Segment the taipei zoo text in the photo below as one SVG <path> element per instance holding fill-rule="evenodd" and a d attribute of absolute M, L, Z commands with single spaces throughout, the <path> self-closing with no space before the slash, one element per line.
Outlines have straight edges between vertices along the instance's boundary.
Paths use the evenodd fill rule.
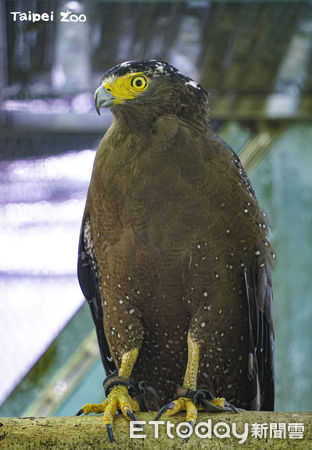
<path fill-rule="evenodd" d="M 11 12 L 13 22 L 21 21 L 32 22 L 34 23 L 43 21 L 46 22 L 54 22 L 54 16 L 61 22 L 86 22 L 87 18 L 85 14 L 76 14 L 70 10 L 62 11 L 61 10 L 58 16 L 54 15 L 54 11 L 43 13 L 38 13 L 30 11 L 24 12 L 17 11 Z"/>

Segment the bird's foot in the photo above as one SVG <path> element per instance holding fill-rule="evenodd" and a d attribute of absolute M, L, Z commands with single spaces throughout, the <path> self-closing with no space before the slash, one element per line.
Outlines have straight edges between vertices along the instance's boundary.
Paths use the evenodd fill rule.
<path fill-rule="evenodd" d="M 159 419 L 165 412 L 168 416 L 172 416 L 182 411 L 186 411 L 186 420 L 191 428 L 195 424 L 199 410 L 204 409 L 201 407 L 197 407 L 194 403 L 190 398 L 180 397 L 175 400 L 163 406 L 159 411 L 157 415 L 155 420 L 159 420 Z M 188 442 L 189 437 L 185 437 L 185 442 Z M 185 430 L 185 434 L 189 431 L 189 427 Z"/>
<path fill-rule="evenodd" d="M 238 413 L 239 410 L 233 405 L 225 400 L 224 398 L 214 397 L 209 390 L 197 389 L 199 390 L 193 390 L 183 387 L 179 386 L 177 390 L 176 400 L 165 405 L 160 409 L 157 416 L 158 418 L 167 411 L 167 414 L 172 415 L 182 410 L 185 404 L 189 408 L 184 410 L 189 411 L 191 407 L 187 401 L 190 401 L 198 406 L 198 410 L 203 410 L 211 412 L 221 412 L 232 411 Z M 176 408 L 180 408 L 177 411 Z"/>
<path fill-rule="evenodd" d="M 197 417 L 199 411 L 203 410 L 211 412 L 227 412 L 232 411 L 238 414 L 238 410 L 235 406 L 228 402 L 223 398 L 213 397 L 209 390 L 193 390 L 183 387 L 179 387 L 177 391 L 177 396 L 175 400 L 163 406 L 158 413 L 155 420 L 158 420 L 165 412 L 169 417 L 182 411 L 186 411 L 186 420 L 191 427 L 195 424 Z M 188 438 L 184 440 L 188 441 Z"/>
<path fill-rule="evenodd" d="M 109 436 L 110 442 L 114 442 L 113 427 L 113 423 L 117 410 L 120 410 L 126 419 L 131 420 L 138 421 L 134 413 L 135 412 L 139 411 L 139 406 L 136 400 L 132 399 L 128 392 L 127 386 L 123 385 L 114 385 L 110 390 L 106 400 L 102 403 L 98 404 L 85 404 L 77 414 L 77 415 L 86 414 L 93 412 L 97 414 L 104 413 L 103 419 L 105 427 Z"/>
<path fill-rule="evenodd" d="M 230 411 L 238 413 L 238 409 L 233 405 L 225 400 L 225 398 L 219 397 L 214 397 L 210 391 L 202 389 L 194 390 L 179 386 L 177 390 L 177 399 L 181 397 L 185 397 L 191 399 L 196 404 L 206 411 L 213 412 L 221 412 Z"/>
<path fill-rule="evenodd" d="M 171 416 L 176 414 L 182 411 L 186 411 L 186 421 L 192 424 L 196 422 L 197 416 L 197 412 L 198 410 L 194 403 L 190 398 L 181 397 L 165 405 L 159 410 L 155 420 L 159 420 L 160 417 L 165 413 Z"/>

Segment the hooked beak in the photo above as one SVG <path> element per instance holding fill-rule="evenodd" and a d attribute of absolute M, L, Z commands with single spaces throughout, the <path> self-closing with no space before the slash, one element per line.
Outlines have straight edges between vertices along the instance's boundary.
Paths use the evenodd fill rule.
<path fill-rule="evenodd" d="M 113 100 L 116 98 L 111 94 L 101 85 L 101 86 L 97 88 L 94 95 L 96 111 L 100 116 L 100 108 L 107 107 L 113 104 Z"/>

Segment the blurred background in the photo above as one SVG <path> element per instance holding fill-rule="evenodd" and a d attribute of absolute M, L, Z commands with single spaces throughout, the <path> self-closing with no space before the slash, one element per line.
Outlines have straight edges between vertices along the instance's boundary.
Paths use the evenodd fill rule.
<path fill-rule="evenodd" d="M 79 230 L 96 147 L 112 118 L 108 109 L 99 118 L 94 109 L 93 94 L 104 72 L 114 64 L 131 59 L 155 58 L 167 61 L 198 81 L 209 91 L 211 125 L 237 152 L 250 176 L 260 202 L 269 215 L 272 225 L 271 238 L 279 258 L 274 277 L 276 345 L 276 409 L 286 411 L 312 411 L 312 342 L 311 316 L 312 230 L 312 2 L 216 1 L 151 1 L 146 2 L 2 0 L 0 4 L 0 226 L 0 362 L 0 416 L 73 415 L 85 402 L 98 402 L 104 399 L 102 384 L 105 375 L 100 360 L 93 325 L 76 278 L 76 265 Z M 42 13 L 54 11 L 54 21 L 46 22 L 13 21 L 12 11 Z M 68 10 L 78 17 L 85 14 L 86 22 L 59 22 L 59 13 Z"/>

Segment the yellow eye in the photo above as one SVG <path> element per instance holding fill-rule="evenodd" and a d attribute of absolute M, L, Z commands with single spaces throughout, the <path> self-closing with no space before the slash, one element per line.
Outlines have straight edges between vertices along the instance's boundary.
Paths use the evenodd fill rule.
<path fill-rule="evenodd" d="M 136 76 L 131 79 L 131 86 L 134 90 L 138 91 L 142 91 L 147 87 L 148 83 L 147 79 L 144 76 L 140 75 L 141 76 Z"/>

